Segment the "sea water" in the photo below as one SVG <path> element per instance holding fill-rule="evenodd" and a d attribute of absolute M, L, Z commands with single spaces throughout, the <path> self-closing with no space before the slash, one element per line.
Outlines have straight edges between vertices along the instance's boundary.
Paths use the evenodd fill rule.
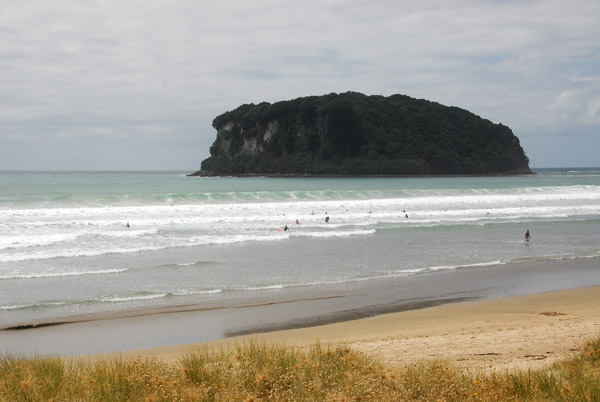
<path fill-rule="evenodd" d="M 600 169 L 538 169 L 534 175 L 495 177 L 378 178 L 212 178 L 186 177 L 185 172 L 0 172 L 0 329 L 23 325 L 50 323 L 79 317 L 188 306 L 207 308 L 241 305 L 260 296 L 264 301 L 277 297 L 279 290 L 293 288 L 305 291 L 392 278 L 398 279 L 464 270 L 499 269 L 508 264 L 537 261 L 582 259 L 600 256 Z M 526 229 L 533 235 L 529 243 L 523 242 Z"/>

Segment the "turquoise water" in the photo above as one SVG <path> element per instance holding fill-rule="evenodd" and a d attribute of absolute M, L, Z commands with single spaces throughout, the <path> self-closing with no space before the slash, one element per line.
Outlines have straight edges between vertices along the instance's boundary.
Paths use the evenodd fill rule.
<path fill-rule="evenodd" d="M 308 289 L 334 285 L 363 283 L 384 278 L 400 278 L 502 266 L 522 262 L 600 257 L 600 169 L 539 169 L 535 175 L 505 177 L 391 178 L 211 178 L 185 177 L 186 172 L 0 172 L 0 328 L 29 322 L 50 322 L 66 317 L 182 305 L 214 306 L 235 304 L 252 295 L 268 298 L 285 288 Z M 524 231 L 530 229 L 533 241 L 523 244 Z"/>

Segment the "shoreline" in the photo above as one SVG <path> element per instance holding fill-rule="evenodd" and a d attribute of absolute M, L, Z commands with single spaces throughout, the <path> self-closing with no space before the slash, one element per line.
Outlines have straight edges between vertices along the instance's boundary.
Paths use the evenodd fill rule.
<path fill-rule="evenodd" d="M 538 173 L 530 168 L 526 171 L 522 171 L 495 173 L 471 174 L 456 174 L 438 175 L 434 174 L 426 175 L 386 175 L 366 174 L 362 175 L 342 174 L 314 174 L 292 173 L 238 173 L 226 174 L 210 172 L 199 170 L 186 175 L 186 177 L 206 177 L 225 178 L 229 177 L 242 178 L 258 178 L 262 177 L 267 178 L 432 178 L 477 177 L 504 177 L 534 175 Z"/>
<path fill-rule="evenodd" d="M 600 257 L 583 259 L 534 262 L 493 267 L 469 268 L 396 278 L 391 278 L 319 288 L 295 288 L 274 290 L 240 304 L 230 303 L 225 306 L 183 305 L 146 309 L 133 312 L 88 316 L 87 320 L 15 330 L 0 330 L 0 343 L 4 353 L 24 355 L 50 355 L 69 356 L 120 352 L 226 340 L 244 335 L 257 336 L 289 330 L 306 331 L 326 325 L 340 325 L 360 319 L 376 319 L 393 314 L 410 314 L 469 303 L 488 302 L 570 289 L 600 286 Z"/>
<path fill-rule="evenodd" d="M 64 316 L 54 316 L 44 319 L 0 323 L 0 341 L 2 333 L 20 332 L 68 325 L 184 313 L 207 313 L 231 309 L 235 310 L 288 305 L 299 303 L 343 301 L 325 314 L 308 317 L 294 317 L 266 325 L 257 322 L 243 330 L 227 331 L 224 337 L 333 323 L 389 313 L 398 312 L 463 301 L 492 299 L 593 285 L 600 285 L 600 275 L 596 275 L 596 268 L 600 269 L 600 256 L 533 261 L 527 262 L 459 267 L 433 272 L 421 272 L 415 275 L 403 275 L 318 285 L 281 287 L 258 293 L 249 292 L 245 297 L 142 307 L 119 310 L 108 310 Z M 536 281 L 531 281 L 532 275 L 537 277 Z M 556 285 L 553 280 L 565 283 Z M 575 272 L 576 278 L 570 278 Z"/>
<path fill-rule="evenodd" d="M 238 336 L 213 341 L 80 356 L 83 360 L 92 361 L 120 358 L 128 359 L 149 358 L 174 363 L 193 350 L 204 349 L 216 350 L 250 342 L 275 343 L 297 348 L 307 348 L 315 344 L 343 344 L 376 357 L 387 364 L 403 367 L 428 361 L 445 360 L 471 372 L 509 371 L 516 369 L 537 369 L 566 358 L 581 350 L 586 342 L 600 336 L 600 285 L 498 299 L 461 302 L 394 313 L 318 326 Z"/>

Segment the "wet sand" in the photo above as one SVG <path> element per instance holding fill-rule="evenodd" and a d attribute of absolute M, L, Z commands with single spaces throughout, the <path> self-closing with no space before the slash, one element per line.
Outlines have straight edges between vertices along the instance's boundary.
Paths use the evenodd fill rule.
<path fill-rule="evenodd" d="M 581 348 L 583 342 L 600 335 L 600 258 L 549 261 L 467 269 L 314 288 L 300 287 L 273 291 L 239 305 L 207 306 L 192 305 L 161 309 L 133 311 L 124 316 L 101 316 L 79 317 L 71 323 L 16 330 L 0 330 L 0 352 L 23 355 L 108 356 L 121 353 L 125 356 L 152 356 L 169 360 L 179 359 L 183 351 L 198 347 L 211 346 L 246 340 L 245 336 L 303 346 L 318 342 L 346 342 L 357 349 L 371 353 L 392 364 L 407 365 L 426 359 L 445 359 L 472 369 L 502 369 L 551 363 Z"/>
<path fill-rule="evenodd" d="M 425 361 L 442 359 L 474 372 L 495 370 L 502 371 L 516 369 L 538 368 L 568 357 L 582 348 L 587 341 L 600 336 L 600 286 L 582 288 L 500 299 L 457 303 L 389 314 L 321 326 L 250 335 L 203 343 L 153 348 L 119 353 L 88 355 L 87 359 L 105 359 L 120 355 L 126 358 L 156 358 L 173 362 L 181 358 L 184 353 L 200 348 L 217 348 L 251 340 L 277 342 L 296 347 L 306 347 L 317 342 L 324 344 L 344 343 L 355 349 L 371 354 L 387 363 L 399 366 L 405 366 Z"/>

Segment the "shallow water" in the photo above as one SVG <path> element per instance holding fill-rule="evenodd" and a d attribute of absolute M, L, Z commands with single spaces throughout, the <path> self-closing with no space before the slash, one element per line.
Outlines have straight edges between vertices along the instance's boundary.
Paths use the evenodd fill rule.
<path fill-rule="evenodd" d="M 299 289 L 305 293 L 393 278 L 397 280 L 417 276 L 425 278 L 462 269 L 500 269 L 508 264 L 563 259 L 580 259 L 600 256 L 600 170 L 593 168 L 567 171 L 547 169 L 529 176 L 460 178 L 279 179 L 269 178 L 207 178 L 187 177 L 181 172 L 0 172 L 0 328 L 29 323 L 51 322 L 83 315 L 114 314 L 128 311 L 192 305 L 211 307 L 249 304 L 251 300 L 276 298 L 280 289 Z M 523 244 L 524 231 L 530 229 L 533 241 Z"/>

